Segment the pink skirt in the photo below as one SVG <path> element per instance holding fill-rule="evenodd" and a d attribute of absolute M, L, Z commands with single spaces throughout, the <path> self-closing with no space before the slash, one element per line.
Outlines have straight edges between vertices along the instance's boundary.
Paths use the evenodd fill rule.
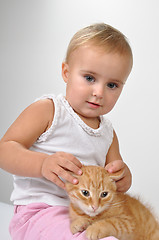
<path fill-rule="evenodd" d="M 58 206 L 50 206 L 46 204 L 42 203 L 35 203 L 25 206 L 15 206 L 15 213 L 11 221 L 9 229 L 12 239 L 13 240 L 70 240 L 74 239 L 81 240 L 87 240 L 85 235 L 85 231 L 74 235 L 73 236 L 70 230 L 70 223 L 68 211 L 68 207 Z M 105 240 L 118 240 L 114 237 L 106 237 Z"/>

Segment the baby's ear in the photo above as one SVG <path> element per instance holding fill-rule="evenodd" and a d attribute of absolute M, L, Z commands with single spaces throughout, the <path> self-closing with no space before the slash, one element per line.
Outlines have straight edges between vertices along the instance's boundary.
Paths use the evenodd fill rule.
<path fill-rule="evenodd" d="M 124 176 L 125 171 L 126 170 L 122 169 L 121 170 L 114 173 L 109 173 L 109 177 L 114 181 L 117 181 L 123 178 Z"/>
<path fill-rule="evenodd" d="M 65 83 L 67 83 L 69 78 L 69 67 L 67 63 L 65 62 L 63 62 L 62 65 L 62 76 Z"/>

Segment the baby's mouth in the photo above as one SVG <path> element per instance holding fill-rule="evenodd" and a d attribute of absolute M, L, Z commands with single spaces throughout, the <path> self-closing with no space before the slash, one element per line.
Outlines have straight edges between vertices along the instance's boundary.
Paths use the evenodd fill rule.
<path fill-rule="evenodd" d="M 99 108 L 100 106 L 100 104 L 92 102 L 87 101 L 88 104 L 93 108 Z"/>

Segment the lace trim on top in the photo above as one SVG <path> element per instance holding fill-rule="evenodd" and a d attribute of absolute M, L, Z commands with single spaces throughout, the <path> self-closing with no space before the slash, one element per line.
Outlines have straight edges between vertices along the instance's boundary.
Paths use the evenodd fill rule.
<path fill-rule="evenodd" d="M 102 135 L 103 133 L 104 135 L 104 128 L 107 128 L 109 133 L 110 138 L 110 142 L 112 138 L 113 140 L 113 128 L 111 122 L 107 119 L 106 119 L 102 116 L 100 116 L 100 125 L 98 129 L 94 129 L 90 127 L 86 124 L 83 121 L 74 111 L 68 102 L 62 94 L 61 94 L 56 97 L 55 95 L 45 95 L 40 98 L 36 99 L 36 101 L 43 99 L 47 99 L 45 98 L 51 99 L 53 100 L 55 108 L 54 117 L 51 127 L 45 132 L 41 134 L 41 135 L 37 140 L 36 142 L 41 142 L 46 141 L 48 137 L 52 134 L 57 124 L 59 118 L 59 114 L 58 101 L 60 100 L 64 107 L 75 120 L 83 129 L 86 133 L 92 136 L 96 136 L 97 137 Z"/>
<path fill-rule="evenodd" d="M 74 111 L 68 102 L 63 95 L 58 96 L 60 97 L 61 101 L 67 110 L 75 120 L 83 129 L 86 132 L 90 135 L 94 136 L 98 136 L 97 137 L 102 135 L 103 131 L 103 127 L 107 126 L 108 128 L 111 124 L 110 121 L 106 119 L 103 118 L 103 116 L 100 116 L 100 125 L 98 129 L 94 129 L 90 127 L 86 124 L 84 122 Z"/>

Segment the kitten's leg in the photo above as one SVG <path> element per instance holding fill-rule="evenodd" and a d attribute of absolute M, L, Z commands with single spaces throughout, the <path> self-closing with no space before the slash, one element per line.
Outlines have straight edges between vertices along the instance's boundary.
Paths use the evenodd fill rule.
<path fill-rule="evenodd" d="M 78 217 L 76 220 L 72 221 L 71 225 L 70 226 L 70 227 L 72 234 L 76 234 L 75 233 L 84 231 L 91 223 L 90 219 L 82 217 Z"/>
<path fill-rule="evenodd" d="M 115 217 L 111 217 L 113 218 L 104 219 L 94 223 L 88 227 L 86 231 L 86 235 L 89 240 L 97 240 L 105 237 L 112 236 L 123 240 L 130 239 L 128 240 L 133 239 L 133 231 L 134 227 L 131 223 L 130 219 L 122 219 Z"/>

